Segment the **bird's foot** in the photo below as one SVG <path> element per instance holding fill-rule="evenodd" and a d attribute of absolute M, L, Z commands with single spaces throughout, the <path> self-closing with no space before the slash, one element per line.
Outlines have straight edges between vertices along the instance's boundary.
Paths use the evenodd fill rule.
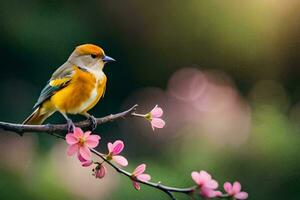
<path fill-rule="evenodd" d="M 75 127 L 74 123 L 73 122 L 71 119 L 67 119 L 67 121 L 68 133 L 74 133 Z"/>
<path fill-rule="evenodd" d="M 92 131 L 96 130 L 97 126 L 97 120 L 94 116 L 90 115 L 89 116 L 88 118 L 91 122 L 91 130 L 92 128 L 91 132 Z"/>

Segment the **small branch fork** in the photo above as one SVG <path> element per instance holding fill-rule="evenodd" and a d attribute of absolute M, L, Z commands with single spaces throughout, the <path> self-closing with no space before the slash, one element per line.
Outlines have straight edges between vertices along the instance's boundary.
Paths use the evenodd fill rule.
<path fill-rule="evenodd" d="M 65 140 L 64 136 L 56 133 L 61 133 L 66 132 L 68 128 L 67 124 L 59 124 L 53 125 L 55 124 L 37 125 L 26 125 L 3 122 L 0 122 L 0 129 L 11 132 L 19 134 L 21 137 L 25 133 L 36 132 L 40 132 L 44 133 L 49 134 L 58 138 Z M 154 182 L 147 182 L 136 179 L 133 180 L 143 184 L 147 185 L 153 188 L 160 190 L 168 195 L 172 200 L 176 200 L 176 199 L 173 193 L 182 193 L 188 195 L 192 197 L 192 195 L 197 188 L 195 186 L 187 188 L 181 188 L 171 187 L 161 184 L 161 182 L 156 183 Z M 128 117 L 139 117 L 135 112 L 138 105 L 134 105 L 134 106 L 127 110 L 116 114 L 111 114 L 107 116 L 100 118 L 96 118 L 97 125 L 103 124 L 109 122 L 116 121 L 114 120 L 124 119 Z M 92 153 L 93 153 L 99 157 L 113 168 L 119 173 L 124 175 L 131 179 L 133 179 L 132 174 L 118 167 L 108 160 L 107 160 L 105 156 L 96 150 L 91 148 Z M 92 125 L 91 121 L 87 119 L 87 120 L 82 121 L 75 123 L 75 127 L 86 128 L 91 127 Z M 222 196 L 225 197 L 227 196 Z"/>

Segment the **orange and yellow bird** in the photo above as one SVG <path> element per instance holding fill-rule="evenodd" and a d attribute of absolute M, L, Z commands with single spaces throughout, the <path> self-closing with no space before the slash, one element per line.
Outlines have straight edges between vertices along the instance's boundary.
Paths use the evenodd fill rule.
<path fill-rule="evenodd" d="M 34 111 L 22 124 L 41 124 L 50 116 L 55 112 L 58 111 L 62 114 L 67 121 L 69 131 L 72 131 L 74 125 L 71 119 L 66 114 L 80 114 L 90 119 L 93 124 L 93 129 L 95 129 L 97 124 L 95 118 L 87 112 L 92 108 L 93 108 L 104 94 L 106 86 L 107 78 L 103 71 L 104 65 L 109 62 L 116 61 L 112 58 L 106 55 L 101 47 L 91 44 L 82 44 L 84 45 L 77 46 L 70 56 L 67 61 L 54 72 L 47 84 L 41 92 L 37 101 L 33 108 Z"/>

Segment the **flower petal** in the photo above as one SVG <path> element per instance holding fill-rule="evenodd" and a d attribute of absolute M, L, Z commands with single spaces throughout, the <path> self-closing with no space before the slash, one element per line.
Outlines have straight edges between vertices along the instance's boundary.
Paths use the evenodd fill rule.
<path fill-rule="evenodd" d="M 94 162 L 90 160 L 90 161 L 81 162 L 81 165 L 84 167 L 88 167 L 92 165 L 93 163 Z"/>
<path fill-rule="evenodd" d="M 80 162 L 86 162 L 88 160 L 85 159 L 78 153 L 77 157 Z"/>
<path fill-rule="evenodd" d="M 113 152 L 112 150 L 113 155 L 117 155 L 122 152 L 123 148 L 124 148 L 124 144 L 123 141 L 119 140 L 118 140 L 114 142 L 113 145 Z"/>
<path fill-rule="evenodd" d="M 96 178 L 100 178 L 100 179 L 104 177 L 105 175 L 107 170 L 106 169 L 104 165 L 102 164 L 98 167 L 100 168 L 96 170 L 95 175 Z"/>
<path fill-rule="evenodd" d="M 165 121 L 159 118 L 154 118 L 151 120 L 151 124 L 154 131 L 154 128 L 163 128 L 165 125 Z"/>
<path fill-rule="evenodd" d="M 146 164 L 142 164 L 138 166 L 137 166 L 135 170 L 133 171 L 133 175 L 137 176 L 143 173 L 146 169 Z"/>
<path fill-rule="evenodd" d="M 203 170 L 201 170 L 199 174 L 200 176 L 201 181 L 204 183 L 205 183 L 211 180 L 212 179 L 211 175 L 207 172 Z"/>
<path fill-rule="evenodd" d="M 71 156 L 75 154 L 77 151 L 78 153 L 79 145 L 78 144 L 75 144 L 68 146 L 67 153 L 67 155 Z"/>
<path fill-rule="evenodd" d="M 234 196 L 235 198 L 239 200 L 243 200 L 248 198 L 248 193 L 246 192 L 240 192 L 235 195 Z"/>
<path fill-rule="evenodd" d="M 117 163 L 122 166 L 127 166 L 128 164 L 128 162 L 126 158 L 122 156 L 113 156 L 112 159 Z"/>
<path fill-rule="evenodd" d="M 70 133 L 66 135 L 66 140 L 67 144 L 72 145 L 78 143 L 78 138 L 75 137 L 74 134 Z"/>
<path fill-rule="evenodd" d="M 197 185 L 200 185 L 200 176 L 198 172 L 195 171 L 191 173 L 191 176 L 194 181 Z"/>
<path fill-rule="evenodd" d="M 214 197 L 215 195 L 215 197 L 219 197 L 223 194 L 222 193 L 221 191 L 215 191 Z"/>
<path fill-rule="evenodd" d="M 83 137 L 84 134 L 81 128 L 77 127 L 75 127 L 74 133 L 73 133 L 76 138 L 80 138 Z"/>
<path fill-rule="evenodd" d="M 219 191 L 214 190 L 209 188 L 203 187 L 202 187 L 200 191 L 200 195 L 204 197 L 205 198 L 214 198 L 222 195 L 223 194 Z"/>
<path fill-rule="evenodd" d="M 141 174 L 136 177 L 138 180 L 139 180 L 147 182 L 148 181 L 152 178 L 151 177 L 149 174 Z"/>
<path fill-rule="evenodd" d="M 232 184 L 229 182 L 225 182 L 223 186 L 223 187 L 227 194 L 228 192 L 229 196 L 232 192 Z"/>
<path fill-rule="evenodd" d="M 162 116 L 163 115 L 163 111 L 160 107 L 159 108 L 157 104 L 150 112 L 151 113 L 151 117 L 154 118 L 158 118 Z"/>
<path fill-rule="evenodd" d="M 86 131 L 83 136 L 84 139 L 85 137 L 85 139 L 89 137 L 90 136 L 92 132 L 90 131 Z"/>
<path fill-rule="evenodd" d="M 211 180 L 205 183 L 205 187 L 212 189 L 216 189 L 218 186 L 218 182 L 215 180 Z"/>
<path fill-rule="evenodd" d="M 140 190 L 140 186 L 138 182 L 134 181 L 133 180 L 133 185 L 136 190 Z"/>
<path fill-rule="evenodd" d="M 85 146 L 82 146 L 79 148 L 79 152 L 83 159 L 87 160 L 91 160 L 91 152 L 89 148 Z"/>
<path fill-rule="evenodd" d="M 96 135 L 91 135 L 87 137 L 85 143 L 89 148 L 94 148 L 98 146 L 100 138 L 100 136 Z"/>
<path fill-rule="evenodd" d="M 239 193 L 241 190 L 241 184 L 237 181 L 236 180 L 233 184 L 232 188 L 232 192 L 235 194 Z"/>
<path fill-rule="evenodd" d="M 91 160 L 85 160 L 78 152 L 77 158 L 78 156 L 78 160 L 82 163 L 80 164 L 84 167 L 87 167 L 93 164 L 93 161 Z"/>
<path fill-rule="evenodd" d="M 109 142 L 108 144 L 107 142 L 107 146 L 110 154 L 113 150 L 113 144 Z"/>

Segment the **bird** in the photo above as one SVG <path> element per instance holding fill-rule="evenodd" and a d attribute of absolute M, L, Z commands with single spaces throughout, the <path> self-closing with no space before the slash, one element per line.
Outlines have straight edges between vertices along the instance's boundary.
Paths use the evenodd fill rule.
<path fill-rule="evenodd" d="M 55 70 L 47 84 L 41 92 L 39 97 L 33 108 L 32 114 L 27 117 L 23 123 L 25 125 L 38 125 L 43 124 L 43 122 L 55 112 L 59 112 L 66 119 L 68 127 L 68 132 L 72 132 L 75 127 L 73 121 L 68 116 L 68 114 L 80 114 L 91 120 L 92 130 L 96 129 L 97 125 L 96 118 L 87 112 L 92 109 L 105 94 L 107 78 L 103 71 L 104 66 L 108 63 L 116 60 L 111 57 L 107 56 L 102 48 L 93 44 L 83 44 L 76 47 L 65 63 Z"/>

